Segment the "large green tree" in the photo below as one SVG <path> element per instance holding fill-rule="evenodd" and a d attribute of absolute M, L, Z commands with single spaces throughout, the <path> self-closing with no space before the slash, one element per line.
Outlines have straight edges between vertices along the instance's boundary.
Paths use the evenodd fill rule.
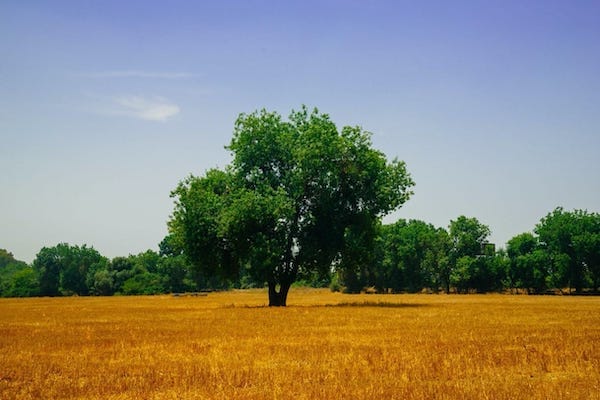
<path fill-rule="evenodd" d="M 201 177 L 191 176 L 180 183 L 171 195 L 175 198 L 175 209 L 169 224 L 171 233 L 179 238 L 189 259 L 203 271 L 234 278 L 240 275 L 241 270 L 256 281 L 267 283 L 269 290 L 269 306 L 285 306 L 289 288 L 300 272 L 318 271 L 328 274 L 333 265 L 354 265 L 349 258 L 347 242 L 353 240 L 353 250 L 358 242 L 371 240 L 375 235 L 361 234 L 360 226 L 371 229 L 379 218 L 401 206 L 412 193 L 410 189 L 414 184 L 402 161 L 388 161 L 383 153 L 372 148 L 370 134 L 359 127 L 343 127 L 340 131 L 327 115 L 303 107 L 298 111 L 293 111 L 286 122 L 277 112 L 263 111 L 240 115 L 235 124 L 232 141 L 228 147 L 233 157 L 232 163 L 224 170 L 211 170 Z"/>

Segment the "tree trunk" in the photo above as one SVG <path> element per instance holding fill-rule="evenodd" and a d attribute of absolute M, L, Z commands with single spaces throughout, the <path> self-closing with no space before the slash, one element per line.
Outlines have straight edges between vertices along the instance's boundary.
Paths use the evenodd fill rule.
<path fill-rule="evenodd" d="M 269 307 L 286 307 L 287 297 L 291 284 L 287 283 L 282 283 L 278 285 L 277 283 L 273 282 L 268 282 L 269 292 Z M 277 290 L 277 286 L 279 286 L 279 290 Z"/>

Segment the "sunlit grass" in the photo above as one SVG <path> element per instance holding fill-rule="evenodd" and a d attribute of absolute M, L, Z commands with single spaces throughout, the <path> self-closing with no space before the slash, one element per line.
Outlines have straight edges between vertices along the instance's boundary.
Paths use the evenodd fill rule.
<path fill-rule="evenodd" d="M 85 399 L 343 399 L 355 398 L 420 399 L 600 399 L 600 298 L 586 298 L 491 295 L 344 295 L 323 290 L 291 289 L 288 308 L 268 308 L 265 291 L 239 291 L 210 294 L 204 297 L 145 297 L 0 299 L 0 399 L 80 398 Z"/>

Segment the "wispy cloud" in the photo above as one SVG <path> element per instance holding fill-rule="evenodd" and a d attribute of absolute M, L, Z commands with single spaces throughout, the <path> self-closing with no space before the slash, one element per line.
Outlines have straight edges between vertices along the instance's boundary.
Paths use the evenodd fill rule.
<path fill-rule="evenodd" d="M 180 112 L 179 106 L 162 97 L 154 96 L 150 97 L 134 96 L 121 96 L 113 99 L 116 108 L 114 114 L 124 115 L 150 121 L 158 121 L 163 122 L 176 115 Z"/>
<path fill-rule="evenodd" d="M 159 72 L 153 71 L 131 70 L 115 70 L 113 71 L 106 71 L 86 73 L 82 73 L 77 75 L 89 78 L 140 78 L 163 79 L 185 79 L 197 77 L 199 75 L 186 72 Z"/>

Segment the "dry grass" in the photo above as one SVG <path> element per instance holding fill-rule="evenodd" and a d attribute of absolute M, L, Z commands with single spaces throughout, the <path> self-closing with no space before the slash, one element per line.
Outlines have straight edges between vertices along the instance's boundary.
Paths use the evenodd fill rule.
<path fill-rule="evenodd" d="M 341 295 L 322 290 L 291 289 L 288 309 L 269 309 L 265 291 L 218 293 L 203 297 L 124 297 L 104 298 L 0 299 L 0 399 L 335 399 L 518 399 L 600 399 L 600 298 L 537 297 L 497 295 L 448 296 L 444 295 Z"/>

